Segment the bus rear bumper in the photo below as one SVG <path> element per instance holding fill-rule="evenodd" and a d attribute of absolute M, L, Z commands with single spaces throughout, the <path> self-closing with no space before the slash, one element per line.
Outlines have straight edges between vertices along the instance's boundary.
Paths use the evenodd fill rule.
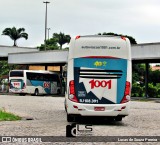
<path fill-rule="evenodd" d="M 25 95 L 26 91 L 23 89 L 19 89 L 15 90 L 17 89 L 12 90 L 14 89 L 9 89 L 9 92 L 12 93 L 17 93 L 15 94 L 24 93 Z"/>
<path fill-rule="evenodd" d="M 122 104 L 82 104 L 70 101 L 71 100 L 67 100 L 67 112 L 68 114 L 84 116 L 125 116 L 129 115 L 130 103 L 131 102 L 129 102 Z M 95 107 L 96 108 L 102 108 L 102 112 L 101 110 L 96 111 Z"/>

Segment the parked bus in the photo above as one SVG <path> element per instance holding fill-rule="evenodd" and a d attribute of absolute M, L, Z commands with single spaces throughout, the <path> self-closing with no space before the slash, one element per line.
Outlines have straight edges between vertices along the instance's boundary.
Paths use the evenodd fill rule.
<path fill-rule="evenodd" d="M 10 82 L 9 92 L 10 92 L 22 95 L 28 94 L 32 94 L 38 96 L 36 95 L 45 94 L 60 94 L 61 92 L 61 82 L 58 74 L 49 71 L 45 71 L 25 70 L 11 70 L 9 74 L 9 84 Z"/>
<path fill-rule="evenodd" d="M 76 117 L 85 116 L 99 116 L 111 118 L 117 121 L 121 121 L 123 117 L 127 116 L 129 114 L 131 86 L 131 50 L 130 43 L 128 38 L 117 36 L 101 36 L 78 36 L 71 40 L 69 50 L 68 63 L 67 86 L 65 98 L 65 106 L 67 114 L 67 118 L 68 122 L 72 122 Z"/>

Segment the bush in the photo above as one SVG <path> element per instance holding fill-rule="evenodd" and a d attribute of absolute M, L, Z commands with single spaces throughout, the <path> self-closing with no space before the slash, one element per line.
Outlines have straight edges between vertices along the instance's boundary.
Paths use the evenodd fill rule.
<path fill-rule="evenodd" d="M 153 97 L 159 97 L 160 99 L 160 83 L 157 83 L 155 86 L 153 83 L 149 83 L 148 86 L 148 96 L 152 98 Z M 145 96 L 145 92 L 143 91 L 145 91 L 145 87 L 143 87 L 139 84 L 138 83 L 134 83 L 132 86 L 132 90 L 131 95 L 133 97 L 144 97 Z"/>
<path fill-rule="evenodd" d="M 153 85 L 153 83 L 149 83 L 148 86 L 148 93 L 149 97 L 158 97 L 158 91 L 159 91 L 158 87 Z"/>
<path fill-rule="evenodd" d="M 140 84 L 134 83 L 132 86 L 131 96 L 134 97 L 143 97 L 144 95 L 144 88 L 139 85 Z"/>

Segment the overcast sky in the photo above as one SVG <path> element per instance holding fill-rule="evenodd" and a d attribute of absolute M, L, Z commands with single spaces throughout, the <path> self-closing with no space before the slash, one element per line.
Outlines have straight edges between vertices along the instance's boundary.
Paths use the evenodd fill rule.
<path fill-rule="evenodd" d="M 77 35 L 89 35 L 106 32 L 112 32 L 120 34 L 129 35 L 136 39 L 137 43 L 141 43 L 160 42 L 160 0 L 97 0 L 47 0 L 51 2 L 48 5 L 48 28 L 51 28 L 50 33 L 50 38 L 54 32 L 59 33 L 60 31 L 73 37 Z M 2 32 L 5 28 L 14 26 L 18 28 L 24 27 L 29 36 L 29 40 L 21 39 L 17 41 L 18 46 L 34 47 L 39 46 L 44 42 L 45 18 L 45 5 L 42 0 L 0 0 L 0 34 L 2 34 Z M 13 44 L 12 40 L 7 36 L 0 35 L 0 40 L 0 45 L 5 45 L 12 46 Z"/>

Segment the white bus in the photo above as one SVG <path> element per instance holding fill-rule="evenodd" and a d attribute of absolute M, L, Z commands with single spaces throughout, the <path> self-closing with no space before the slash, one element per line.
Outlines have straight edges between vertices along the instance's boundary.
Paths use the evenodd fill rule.
<path fill-rule="evenodd" d="M 32 70 L 11 70 L 9 74 L 9 92 L 18 94 L 23 95 L 28 94 L 32 94 L 38 96 L 36 95 L 47 94 L 60 94 L 61 92 L 61 82 L 58 74 L 48 71 L 42 71 L 36 70 L 38 71 Z"/>
<path fill-rule="evenodd" d="M 121 121 L 123 117 L 127 116 L 129 114 L 131 86 L 131 50 L 130 43 L 128 38 L 117 36 L 101 36 L 78 36 L 71 40 L 69 50 L 68 62 L 67 85 L 66 93 L 65 98 L 65 106 L 67 114 L 67 118 L 68 122 L 72 122 L 78 116 L 99 116 L 111 118 L 117 121 Z"/>

